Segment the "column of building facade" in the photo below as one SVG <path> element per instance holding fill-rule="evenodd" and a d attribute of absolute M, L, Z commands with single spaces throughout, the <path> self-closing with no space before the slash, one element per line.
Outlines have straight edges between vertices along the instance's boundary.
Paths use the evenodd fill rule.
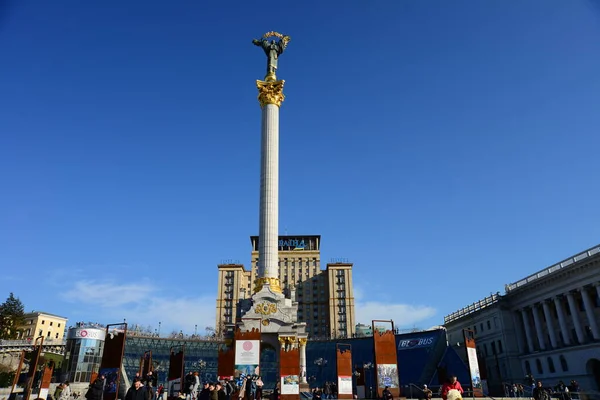
<path fill-rule="evenodd" d="M 550 305 L 548 304 L 548 300 L 544 300 L 542 303 L 543 310 L 546 322 L 549 335 L 552 348 L 557 348 L 557 342 L 555 329 L 550 309 Z"/>
<path fill-rule="evenodd" d="M 600 334 L 594 313 L 594 305 L 591 299 L 586 286 L 579 289 L 581 294 L 584 305 L 587 318 L 589 322 L 593 337 L 596 340 L 600 339 Z"/>
<path fill-rule="evenodd" d="M 520 314 L 520 310 L 518 310 L 512 314 L 514 329 L 517 340 L 519 351 L 521 354 L 526 352 L 525 349 L 527 345 L 524 336 L 522 326 L 522 318 L 519 314 Z"/>
<path fill-rule="evenodd" d="M 562 336 L 565 345 L 570 345 L 570 337 L 568 329 L 566 323 L 566 319 L 564 313 L 564 309 L 562 305 L 561 297 L 555 296 L 553 299 L 557 311 L 557 315 Z"/>
<path fill-rule="evenodd" d="M 299 340 L 300 352 L 300 383 L 307 383 L 306 372 L 306 347 L 307 339 L 305 338 L 300 338 Z"/>
<path fill-rule="evenodd" d="M 528 349 L 529 352 L 533 352 L 534 350 L 532 337 L 530 327 L 528 312 L 528 307 L 526 307 L 520 310 L 522 317 L 525 332 Z"/>
<path fill-rule="evenodd" d="M 540 351 L 541 350 L 545 350 L 546 346 L 545 345 L 545 339 L 543 330 L 539 314 L 539 310 L 536 304 L 534 304 L 531 306 L 534 322 L 534 324 L 538 341 Z"/>
<path fill-rule="evenodd" d="M 579 343 L 585 343 L 585 337 L 584 332 L 582 328 L 581 323 L 579 316 L 577 304 L 575 300 L 572 292 L 568 292 L 566 295 L 572 318 L 577 337 Z"/>

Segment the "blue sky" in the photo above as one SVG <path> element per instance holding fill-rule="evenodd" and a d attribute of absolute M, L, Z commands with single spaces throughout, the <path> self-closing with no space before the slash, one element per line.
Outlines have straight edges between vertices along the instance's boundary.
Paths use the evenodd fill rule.
<path fill-rule="evenodd" d="M 279 77 L 286 80 L 286 100 L 281 109 L 281 142 L 280 233 L 322 235 L 322 260 L 341 257 L 354 261 L 358 319 L 393 318 L 403 329 L 441 324 L 444 316 L 550 264 L 600 243 L 598 216 L 598 147 L 600 143 L 600 1 L 517 1 L 308 1 L 288 3 L 172 1 L 4 1 L 0 1 L 0 194 L 0 264 L 3 298 L 13 290 L 29 309 L 43 310 L 82 320 L 110 323 L 122 320 L 189 332 L 214 323 L 217 265 L 223 258 L 250 262 L 250 236 L 258 233 L 258 203 L 260 116 L 254 80 L 264 77 L 265 57 L 250 41 L 273 29 L 293 37 L 279 64 Z"/>

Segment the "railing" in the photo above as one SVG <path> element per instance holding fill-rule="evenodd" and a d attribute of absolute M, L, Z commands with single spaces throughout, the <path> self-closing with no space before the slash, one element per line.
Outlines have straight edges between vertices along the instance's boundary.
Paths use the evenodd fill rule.
<path fill-rule="evenodd" d="M 33 340 L 19 339 L 14 340 L 0 340 L 0 346 L 33 346 L 34 344 Z M 45 339 L 43 343 L 44 346 L 49 345 L 47 346 L 54 345 L 65 345 L 67 340 L 61 339 Z"/>
<path fill-rule="evenodd" d="M 490 306 L 498 301 L 500 297 L 499 293 L 496 293 L 470 305 L 459 310 L 444 317 L 444 324 L 447 324 L 453 321 L 461 318 L 465 316 Z"/>
<path fill-rule="evenodd" d="M 505 285 L 506 293 L 519 288 L 531 282 L 555 272 L 567 267 L 575 263 L 585 259 L 600 252 L 600 245 L 598 245 L 574 256 L 564 260 L 527 277 L 514 283 Z"/>

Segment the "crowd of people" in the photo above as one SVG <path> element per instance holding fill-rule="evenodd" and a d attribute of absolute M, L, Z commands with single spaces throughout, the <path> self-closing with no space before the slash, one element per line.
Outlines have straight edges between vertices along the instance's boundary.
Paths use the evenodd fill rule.
<path fill-rule="evenodd" d="M 535 387 L 532 392 L 532 396 L 534 400 L 549 400 L 552 398 L 556 398 L 560 400 L 572 400 L 579 399 L 579 395 L 580 389 L 578 382 L 572 380 L 569 386 L 565 385 L 563 381 L 559 381 L 557 385 L 553 387 L 545 387 L 541 381 L 537 382 Z"/>

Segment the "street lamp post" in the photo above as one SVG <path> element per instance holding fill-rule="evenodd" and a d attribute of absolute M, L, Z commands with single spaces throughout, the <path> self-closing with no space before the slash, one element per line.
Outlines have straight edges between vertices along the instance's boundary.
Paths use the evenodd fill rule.
<path fill-rule="evenodd" d="M 192 368 L 198 370 L 198 374 L 200 378 L 201 381 L 203 381 L 202 378 L 202 370 L 206 367 L 207 363 L 203 360 L 201 359 L 197 361 L 192 363 Z"/>
<path fill-rule="evenodd" d="M 373 393 L 372 380 L 373 377 L 371 373 L 370 378 L 372 378 L 368 380 L 369 386 L 369 391 L 368 398 L 372 398 Z M 366 377 L 366 372 L 370 370 L 374 367 L 373 363 L 370 362 L 368 363 L 363 364 L 363 367 L 365 371 L 365 379 Z M 367 383 L 366 381 L 365 384 Z"/>
<path fill-rule="evenodd" d="M 314 359 L 314 364 L 318 366 L 319 368 L 319 376 L 322 381 L 323 378 L 323 367 L 327 365 L 328 362 L 329 361 L 321 357 L 315 360 Z"/>

